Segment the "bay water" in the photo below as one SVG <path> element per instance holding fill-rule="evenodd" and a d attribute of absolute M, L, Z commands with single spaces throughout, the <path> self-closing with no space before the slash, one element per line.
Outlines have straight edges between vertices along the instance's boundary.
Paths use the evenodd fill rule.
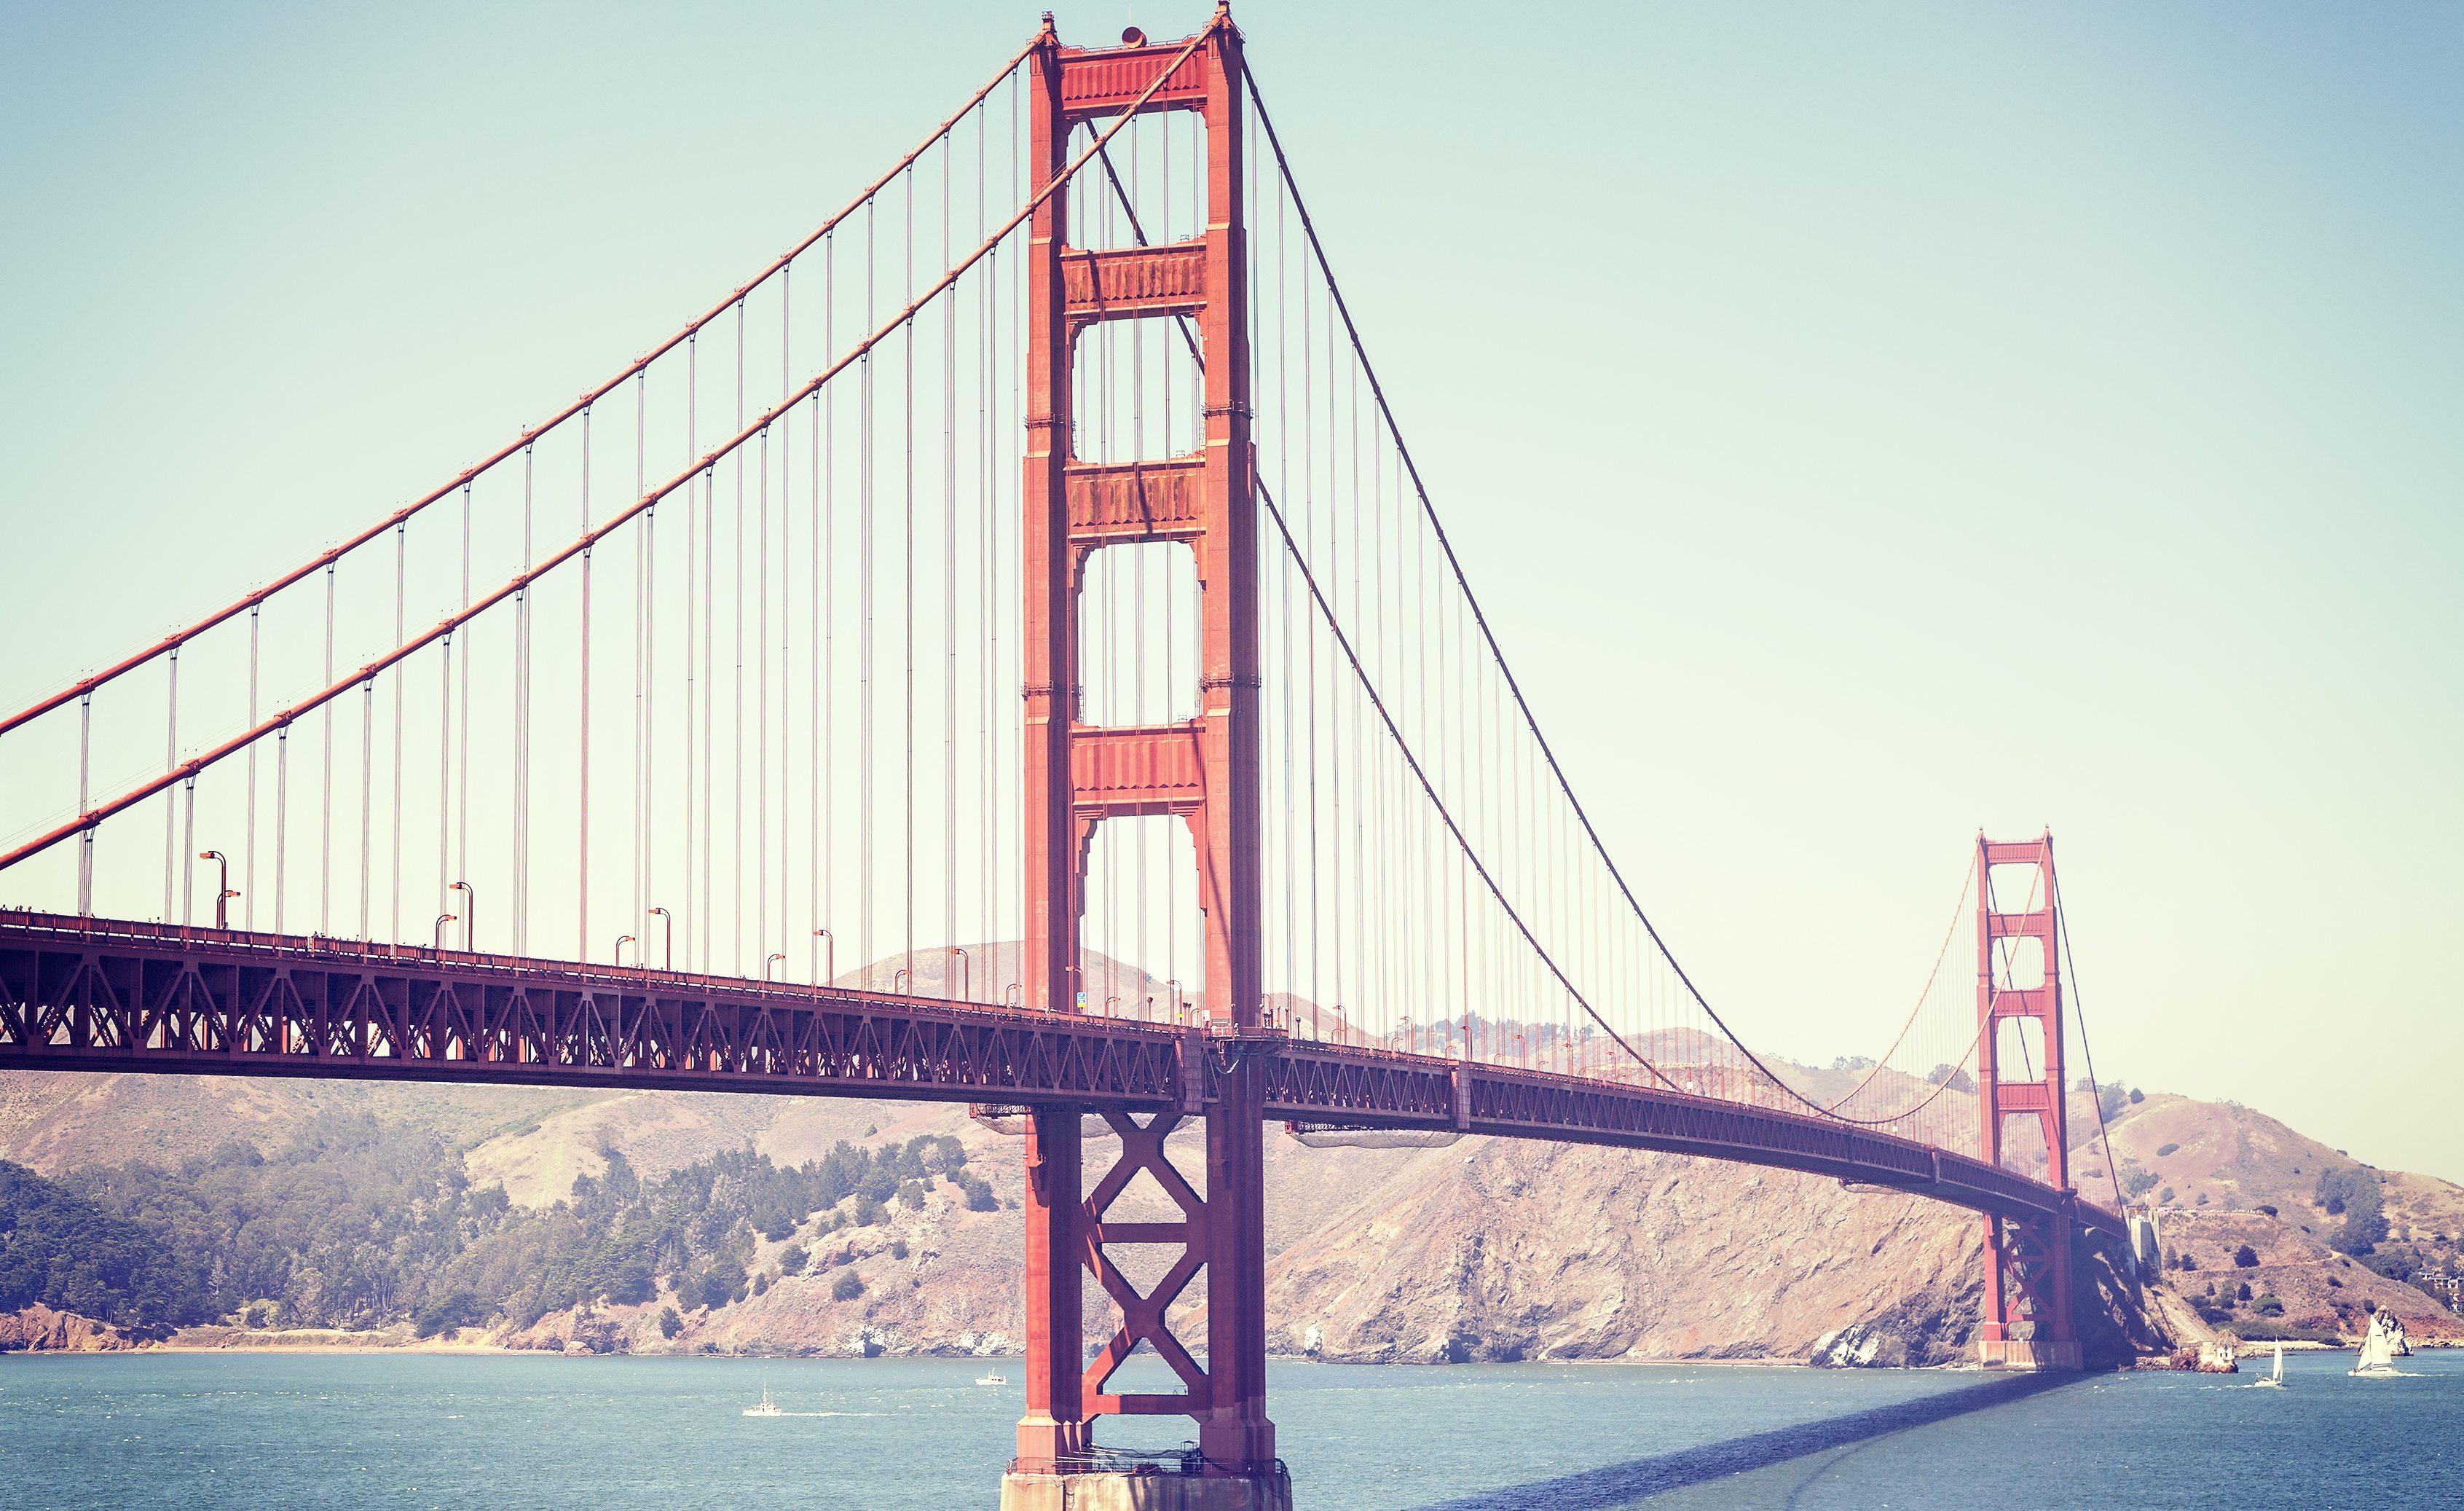
<path fill-rule="evenodd" d="M 2286 1390 L 2252 1389 L 2253 1377 L 2144 1373 L 2030 1380 L 1965 1372 L 1607 1365 L 1378 1367 L 1277 1362 L 1270 1370 L 1269 1404 L 1304 1511 L 1639 1507 L 2464 1506 L 2464 1355 L 2424 1353 L 2390 1381 L 2349 1378 L 2349 1353 L 2289 1355 Z M 893 1511 L 992 1506 L 1023 1399 L 1016 1360 L 1000 1362 L 1007 1385 L 977 1386 L 986 1361 L 543 1357 L 451 1354 L 132 1354 L 0 1357 L 0 1503 L 14 1507 L 268 1506 L 876 1507 Z M 1105 1442 L 1158 1450 L 1176 1447 L 1186 1422 L 1105 1423 Z M 766 1388 L 786 1417 L 744 1417 Z"/>

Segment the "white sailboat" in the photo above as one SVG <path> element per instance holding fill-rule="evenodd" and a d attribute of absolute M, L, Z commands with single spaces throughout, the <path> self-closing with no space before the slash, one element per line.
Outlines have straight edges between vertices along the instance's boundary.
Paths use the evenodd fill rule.
<path fill-rule="evenodd" d="M 2252 1381 L 2253 1387 L 2281 1389 L 2283 1385 L 2283 1345 L 2278 1340 L 2274 1346 L 2274 1358 L 2272 1374 Z"/>
<path fill-rule="evenodd" d="M 2400 1374 L 2393 1365 L 2394 1359 L 2410 1353 L 2401 1322 L 2393 1313 L 2383 1307 L 2375 1311 L 2361 1345 L 2357 1365 L 2349 1373 L 2358 1377 L 2386 1377 Z"/>
<path fill-rule="evenodd" d="M 786 1414 L 773 1402 L 765 1382 L 759 1403 L 756 1406 L 744 1409 L 742 1414 L 747 1417 L 775 1418 Z"/>

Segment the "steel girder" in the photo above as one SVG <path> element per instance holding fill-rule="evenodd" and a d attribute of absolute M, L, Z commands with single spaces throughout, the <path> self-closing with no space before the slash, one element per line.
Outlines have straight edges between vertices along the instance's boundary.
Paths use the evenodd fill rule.
<path fill-rule="evenodd" d="M 1304 1041 L 1260 1027 L 1212 1032 L 887 994 L 283 936 L 0 911 L 0 1067 L 737 1091 L 1073 1105 L 1195 1115 L 1213 1101 L 1235 1060 L 1262 1061 L 1263 1117 L 1644 1148 L 1789 1168 L 1899 1189 L 2016 1219 L 2059 1215 L 2122 1237 L 2123 1219 L 2062 1191 L 1962 1155 L 1834 1121 L 1592 1078 Z"/>

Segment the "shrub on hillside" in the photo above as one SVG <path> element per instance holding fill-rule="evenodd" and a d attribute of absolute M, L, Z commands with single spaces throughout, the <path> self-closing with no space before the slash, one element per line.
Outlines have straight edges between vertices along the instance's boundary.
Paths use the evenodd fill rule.
<path fill-rule="evenodd" d="M 782 1274 L 788 1276 L 800 1275 L 804 1269 L 809 1259 L 809 1252 L 800 1245 L 790 1245 L 780 1254 L 780 1267 Z"/>
<path fill-rule="evenodd" d="M 671 1340 L 679 1334 L 683 1327 L 682 1320 L 672 1304 L 662 1308 L 658 1318 L 658 1327 L 663 1337 Z"/>
<path fill-rule="evenodd" d="M 486 1310 L 473 1294 L 467 1290 L 458 1290 L 423 1307 L 413 1316 L 415 1335 L 424 1339 L 479 1323 L 486 1319 Z"/>
<path fill-rule="evenodd" d="M 833 1300 L 844 1302 L 854 1300 L 862 1295 L 865 1288 L 861 1277 L 850 1267 L 840 1271 L 832 1281 L 830 1293 Z"/>
<path fill-rule="evenodd" d="M 2255 1268 L 2260 1263 L 2259 1256 L 2252 1246 L 2246 1243 L 2237 1248 L 2233 1256 L 2233 1262 L 2238 1268 Z"/>

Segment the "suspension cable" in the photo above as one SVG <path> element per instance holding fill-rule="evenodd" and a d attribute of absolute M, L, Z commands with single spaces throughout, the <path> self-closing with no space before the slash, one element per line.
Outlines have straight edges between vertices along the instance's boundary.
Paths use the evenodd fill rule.
<path fill-rule="evenodd" d="M 175 768 L 0 855 L 3 871 L 168 789 L 185 773 L 201 771 L 309 713 L 324 708 L 364 676 L 390 668 L 498 604 L 526 593 L 530 586 L 687 484 L 697 472 L 733 454 L 788 410 L 864 359 L 992 252 L 1077 174 L 1135 115 L 1211 33 L 1195 35 L 1094 143 L 1064 167 L 985 241 L 847 352 L 774 408 L 756 417 L 690 470 L 615 513 L 604 523 L 516 575 L 488 595 L 367 663 L 357 675 L 329 685 Z"/>
<path fill-rule="evenodd" d="M 1462 563 L 1435 510 L 1425 483 L 1402 435 L 1334 276 L 1253 75 L 1243 60 L 1243 78 L 1310 250 L 1324 277 L 1333 312 L 1339 313 L 1353 351 L 1370 384 L 1375 407 L 1397 450 L 1432 530 L 1505 683 L 1558 789 L 1627 905 L 1688 995 L 1752 1067 L 1791 1098 L 1816 1112 L 1836 1117 L 1777 1076 L 1728 1026 L 1674 956 L 1611 856 L 1543 732 L 1485 613 L 1472 591 Z"/>
<path fill-rule="evenodd" d="M 923 141 L 829 219 L 771 262 L 734 294 L 665 340 L 615 375 L 442 486 L 395 511 L 384 520 L 283 576 L 126 658 L 13 714 L 0 718 L 0 737 L 146 664 L 333 564 L 460 489 L 577 416 L 701 330 L 747 294 L 764 285 L 876 195 L 906 167 L 945 138 L 1042 44 L 1040 35 L 1017 52 L 996 74 Z"/>

